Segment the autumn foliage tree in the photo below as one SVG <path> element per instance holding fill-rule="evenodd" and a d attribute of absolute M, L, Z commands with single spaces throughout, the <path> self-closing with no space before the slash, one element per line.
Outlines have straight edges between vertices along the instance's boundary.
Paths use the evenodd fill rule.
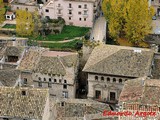
<path fill-rule="evenodd" d="M 133 43 L 136 45 L 143 41 L 144 37 L 150 33 L 151 32 L 151 28 L 152 16 L 154 15 L 154 11 L 152 7 L 149 7 L 148 0 L 103 0 L 102 7 L 103 12 L 108 24 L 109 33 L 112 38 L 116 40 L 119 38 L 127 38 L 128 41 Z"/>
<path fill-rule="evenodd" d="M 31 36 L 33 34 L 34 30 L 34 22 L 32 13 L 29 12 L 25 10 L 17 10 L 16 13 L 16 33 L 20 36 Z"/>

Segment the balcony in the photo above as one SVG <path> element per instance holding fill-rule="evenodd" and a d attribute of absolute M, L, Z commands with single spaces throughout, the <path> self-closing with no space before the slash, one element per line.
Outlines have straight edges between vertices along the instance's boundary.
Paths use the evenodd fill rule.
<path fill-rule="evenodd" d="M 64 8 L 61 6 L 57 6 L 58 11 L 59 10 L 62 10 Z"/>
<path fill-rule="evenodd" d="M 68 12 L 68 16 L 71 17 L 74 15 L 69 13 Z"/>
<path fill-rule="evenodd" d="M 88 14 L 83 14 L 83 17 L 86 18 L 88 17 Z"/>
<path fill-rule="evenodd" d="M 73 10 L 73 7 L 68 7 L 68 10 Z"/>
<path fill-rule="evenodd" d="M 57 12 L 57 16 L 62 16 L 62 13 Z"/>

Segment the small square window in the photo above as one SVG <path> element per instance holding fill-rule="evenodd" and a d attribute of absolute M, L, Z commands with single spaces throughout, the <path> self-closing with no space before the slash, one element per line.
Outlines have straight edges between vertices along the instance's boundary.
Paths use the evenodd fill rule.
<path fill-rule="evenodd" d="M 81 8 L 81 5 L 78 5 L 78 8 Z"/>
<path fill-rule="evenodd" d="M 59 79 L 59 83 L 61 83 L 61 79 Z"/>
<path fill-rule="evenodd" d="M 69 20 L 71 20 L 71 17 L 69 17 Z"/>
<path fill-rule="evenodd" d="M 26 95 L 26 91 L 22 91 L 22 95 L 25 96 Z"/>
<path fill-rule="evenodd" d="M 84 21 L 86 21 L 86 18 L 84 18 Z"/>
<path fill-rule="evenodd" d="M 79 21 L 81 21 L 81 18 L 79 18 Z"/>
<path fill-rule="evenodd" d="M 47 9 L 44 11 L 49 12 L 49 10 Z"/>
<path fill-rule="evenodd" d="M 42 82 L 38 82 L 38 86 L 41 87 L 42 87 Z"/>
<path fill-rule="evenodd" d="M 64 79 L 64 83 L 67 83 L 66 79 L 65 81 Z"/>
<path fill-rule="evenodd" d="M 81 12 L 78 12 L 79 15 L 81 15 Z"/>
<path fill-rule="evenodd" d="M 55 80 L 54 78 L 54 82 L 57 82 L 56 78 Z"/>
<path fill-rule="evenodd" d="M 51 78 L 49 78 L 49 82 L 52 82 Z"/>

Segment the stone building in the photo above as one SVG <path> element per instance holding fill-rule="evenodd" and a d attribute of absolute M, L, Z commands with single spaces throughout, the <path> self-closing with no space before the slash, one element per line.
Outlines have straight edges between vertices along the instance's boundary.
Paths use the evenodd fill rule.
<path fill-rule="evenodd" d="M 154 9 L 156 14 L 159 16 L 160 14 L 160 6 L 159 8 L 160 4 L 160 1 L 158 0 L 149 0 L 150 5 L 153 6 Z"/>
<path fill-rule="evenodd" d="M 34 86 L 36 87 L 40 87 L 49 88 L 50 95 L 58 97 L 73 98 L 75 98 L 76 86 L 76 82 L 78 71 L 78 55 L 77 53 L 67 52 L 48 51 L 46 51 L 44 52 L 43 52 L 35 70 L 34 77 Z"/>
<path fill-rule="evenodd" d="M 89 117 L 99 114 L 98 115 L 97 117 L 92 117 L 93 119 L 95 118 L 97 120 L 101 120 L 101 118 L 104 118 L 106 120 L 116 120 L 107 116 L 103 116 L 103 111 L 105 110 L 110 111 L 110 109 L 109 105 L 95 101 L 86 99 L 64 99 L 50 98 L 50 119 L 53 120 L 53 119 L 58 120 L 93 120 Z"/>
<path fill-rule="evenodd" d="M 129 120 L 133 119 L 136 120 L 143 119 L 143 116 L 138 115 L 135 117 L 134 115 L 135 115 L 137 111 L 142 112 L 156 112 L 156 115 L 154 116 L 147 116 L 146 115 L 147 119 L 151 119 L 158 120 L 160 119 L 160 103 L 159 99 L 160 89 L 160 80 L 156 79 L 151 79 L 146 77 L 142 77 L 137 79 L 132 80 L 128 80 L 125 84 L 120 95 L 119 102 L 120 107 L 121 105 L 120 111 L 129 111 L 133 113 L 133 115 L 130 116 L 126 116 L 120 117 L 120 120 L 125 120 L 123 119 Z"/>
<path fill-rule="evenodd" d="M 123 87 L 124 83 L 126 80 L 145 76 L 151 76 L 151 70 L 153 55 L 154 55 L 153 51 L 149 49 L 145 49 L 130 47 L 119 46 L 109 45 L 101 45 L 94 48 L 83 70 L 84 72 L 88 73 L 88 98 L 92 98 L 101 101 L 113 103 L 117 103 L 118 101 L 119 96 Z"/>
<path fill-rule="evenodd" d="M 36 49 L 31 49 L 27 50 L 27 51 L 18 68 L 21 72 L 21 85 L 24 86 L 31 86 L 43 88 L 49 88 L 49 92 L 51 96 L 62 97 L 71 98 L 75 98 L 76 87 L 79 61 L 78 53 L 70 52 L 65 52 L 49 51 L 48 49 L 40 48 L 34 48 Z"/>
<path fill-rule="evenodd" d="M 76 0 L 70 1 L 72 0 L 60 0 L 56 1 L 52 0 L 50 0 L 46 3 L 45 3 L 42 9 L 42 13 L 44 17 L 48 17 L 52 19 L 56 19 L 60 17 L 64 19 L 67 25 L 71 25 L 87 27 L 92 27 L 93 24 L 95 19 L 100 15 L 101 5 L 101 0 L 82 0 L 80 1 Z"/>
<path fill-rule="evenodd" d="M 49 110 L 49 97 L 48 90 L 46 89 L 25 88 L 21 88 L 5 87 L 0 87 L 0 120 L 49 120 L 49 115 L 50 117 Z"/>

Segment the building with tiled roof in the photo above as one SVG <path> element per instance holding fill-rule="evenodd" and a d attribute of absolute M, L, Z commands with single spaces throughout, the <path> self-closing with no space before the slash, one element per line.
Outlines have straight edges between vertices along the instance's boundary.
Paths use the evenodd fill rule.
<path fill-rule="evenodd" d="M 160 99 L 159 95 L 160 93 L 160 80 L 156 79 L 151 79 L 144 77 L 142 77 L 137 79 L 131 80 L 129 80 L 125 82 L 124 86 L 120 95 L 119 101 L 119 105 L 122 105 L 121 110 L 132 111 L 133 113 L 137 111 L 142 112 L 156 112 L 156 116 L 150 116 L 152 117 L 151 119 L 159 120 L 160 118 Z M 141 117 L 139 116 L 139 118 L 143 118 Z M 134 116 L 131 117 L 134 118 Z M 127 119 L 126 116 L 125 118 Z"/>
<path fill-rule="evenodd" d="M 26 88 L 22 88 L 4 87 L 0 87 L 0 119 L 4 120 L 14 119 L 19 120 L 17 119 L 29 120 L 33 119 L 40 120 L 49 120 L 49 96 L 48 91 L 49 90 L 45 89 Z"/>
<path fill-rule="evenodd" d="M 60 97 L 64 97 L 75 98 L 76 85 L 76 81 L 78 69 L 79 60 L 78 59 L 78 53 L 68 52 L 47 51 L 44 51 L 41 56 L 39 61 L 35 68 L 34 73 L 34 83 L 35 87 L 42 87 L 49 88 L 50 94 L 53 96 Z"/>
<path fill-rule="evenodd" d="M 95 118 L 97 120 L 99 120 L 101 118 L 105 118 L 105 120 L 113 120 L 107 116 L 103 116 L 103 111 L 105 110 L 110 111 L 110 109 L 109 105 L 95 101 L 87 99 L 64 99 L 50 98 L 50 108 L 51 106 L 50 114 L 52 119 L 59 120 L 93 120 L 91 119 L 86 119 L 91 117 L 89 116 L 96 116 L 98 113 L 98 116 L 96 117 L 92 117 Z"/>
<path fill-rule="evenodd" d="M 95 98 L 101 101 L 116 103 L 118 102 L 118 99 L 120 94 L 123 87 L 123 85 L 126 80 L 145 76 L 151 76 L 151 69 L 153 57 L 154 54 L 152 50 L 132 47 L 117 46 L 111 45 L 100 45 L 95 48 L 92 52 L 83 70 L 83 71 L 88 73 L 88 97 L 93 98 Z"/>

